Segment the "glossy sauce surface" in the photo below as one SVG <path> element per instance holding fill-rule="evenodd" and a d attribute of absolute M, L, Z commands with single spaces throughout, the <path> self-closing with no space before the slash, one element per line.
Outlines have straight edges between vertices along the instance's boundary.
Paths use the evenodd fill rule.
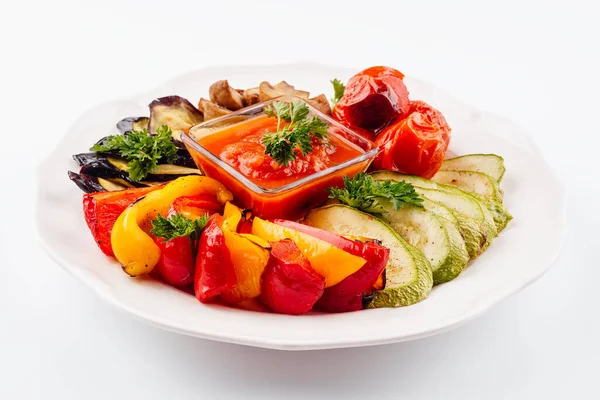
<path fill-rule="evenodd" d="M 304 156 L 297 151 L 297 158 L 286 166 L 280 165 L 265 153 L 265 147 L 261 142 L 262 137 L 269 132 L 275 132 L 277 128 L 277 119 L 264 116 L 260 116 L 247 121 L 220 129 L 214 133 L 199 140 L 200 144 L 223 161 L 236 169 L 254 183 L 265 188 L 276 188 L 293 182 L 351 159 L 360 155 L 361 151 L 334 136 L 330 136 L 329 144 L 323 144 L 313 139 L 313 151 Z"/>

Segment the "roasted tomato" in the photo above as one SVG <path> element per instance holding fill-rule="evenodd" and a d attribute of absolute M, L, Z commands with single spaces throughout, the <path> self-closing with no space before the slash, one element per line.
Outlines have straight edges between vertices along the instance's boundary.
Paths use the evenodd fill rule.
<path fill-rule="evenodd" d="M 410 106 L 410 114 L 418 113 L 429 119 L 432 123 L 438 125 L 443 139 L 445 143 L 447 148 L 449 145 L 451 137 L 451 129 L 442 113 L 425 102 L 423 101 L 417 100 L 415 101 L 411 101 Z"/>
<path fill-rule="evenodd" d="M 109 256 L 114 256 L 111 244 L 111 232 L 116 220 L 125 209 L 131 204 L 148 193 L 162 187 L 163 186 L 154 186 L 152 187 L 139 188 L 120 191 L 89 193 L 83 195 L 83 205 L 85 220 L 97 244 L 103 253 Z"/>
<path fill-rule="evenodd" d="M 426 178 L 431 178 L 439 169 L 444 160 L 445 155 L 450 139 L 450 128 L 442 114 L 437 110 L 422 101 L 414 102 L 410 114 L 405 118 L 384 130 L 376 139 L 376 143 L 381 149 L 374 161 L 375 168 L 402 172 L 408 174 L 416 175 Z"/>
<path fill-rule="evenodd" d="M 337 104 L 333 112 L 334 117 L 345 125 L 370 139 L 374 138 L 372 134 L 365 134 L 364 130 L 372 132 L 376 134 L 389 125 L 400 119 L 408 112 L 410 107 L 407 89 L 403 81 L 404 75 L 400 72 L 392 68 L 380 66 L 375 66 L 358 73 L 349 80 L 343 96 Z"/>
<path fill-rule="evenodd" d="M 302 314 L 311 310 L 314 305 L 323 293 L 325 286 L 325 279 L 315 271 L 296 244 L 290 239 L 273 242 L 269 261 L 262 276 L 262 287 L 261 300 L 274 311 L 286 314 Z"/>

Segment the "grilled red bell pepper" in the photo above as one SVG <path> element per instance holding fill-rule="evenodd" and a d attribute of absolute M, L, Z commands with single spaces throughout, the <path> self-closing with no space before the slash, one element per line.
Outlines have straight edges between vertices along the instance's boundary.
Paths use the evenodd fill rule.
<path fill-rule="evenodd" d="M 366 262 L 363 267 L 337 284 L 326 289 L 316 305 L 320 310 L 331 312 L 343 312 L 360 310 L 364 308 L 363 297 L 373 291 L 373 287 L 380 278 L 389 258 L 389 249 L 373 242 L 354 241 L 330 232 L 287 220 L 273 220 L 274 223 L 296 230 L 323 240 L 351 254 L 364 258 Z"/>
<path fill-rule="evenodd" d="M 261 293 L 260 297 L 264 304 L 273 310 L 279 313 L 298 315 L 308 312 L 322 295 L 325 287 L 325 279 L 312 268 L 309 262 L 295 243 L 290 238 L 271 243 L 271 252 L 269 260 L 262 277 Z"/>
<path fill-rule="evenodd" d="M 163 239 L 154 237 L 154 241 L 159 248 L 161 253 L 159 260 L 154 269 L 159 275 L 163 279 L 168 283 L 177 287 L 185 287 L 192 283 L 194 274 L 194 258 L 190 237 L 184 236 L 172 239 L 168 241 L 164 241 Z"/>
<path fill-rule="evenodd" d="M 236 285 L 237 280 L 235 271 L 231 259 L 230 252 L 225 243 L 225 239 L 221 227 L 223 223 L 223 217 L 215 213 L 209 220 L 201 235 L 200 240 L 198 255 L 196 259 L 196 266 L 194 280 L 194 291 L 198 299 L 204 303 L 209 301 L 222 292 L 233 289 Z"/>
<path fill-rule="evenodd" d="M 176 199 L 173 203 L 172 208 L 177 212 L 182 214 L 187 218 L 194 219 L 202 216 L 207 213 L 210 215 L 222 212 L 224 207 L 216 201 L 214 197 L 208 196 L 184 196 Z"/>
<path fill-rule="evenodd" d="M 131 204 L 148 193 L 163 187 L 162 185 L 149 187 L 130 189 L 119 191 L 100 192 L 84 194 L 83 199 L 83 209 L 86 222 L 97 244 L 103 253 L 109 256 L 114 256 L 111 244 L 111 232 L 115 222 L 123 211 Z"/>
<path fill-rule="evenodd" d="M 185 287 L 193 282 L 195 266 L 192 242 L 190 237 L 178 237 L 168 241 L 158 238 L 153 238 L 159 248 L 161 253 L 160 258 L 155 268 L 157 272 L 165 281 L 174 286 L 181 287 Z M 208 196 L 184 196 L 176 199 L 173 203 L 168 213 L 167 218 L 178 212 L 189 219 L 194 220 L 207 214 L 211 215 L 223 211 L 223 206 L 216 201 L 214 197 Z"/>

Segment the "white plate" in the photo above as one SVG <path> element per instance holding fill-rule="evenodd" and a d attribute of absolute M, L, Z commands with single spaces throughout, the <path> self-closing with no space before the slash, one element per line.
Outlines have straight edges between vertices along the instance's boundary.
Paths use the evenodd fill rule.
<path fill-rule="evenodd" d="M 203 305 L 192 296 L 150 279 L 133 279 L 124 274 L 116 262 L 104 256 L 96 246 L 84 222 L 80 191 L 67 177 L 67 170 L 78 170 L 70 155 L 85 151 L 101 137 L 116 132 L 115 123 L 124 117 L 147 115 L 147 104 L 156 97 L 177 94 L 196 102 L 201 96 L 206 97 L 209 85 L 218 79 L 228 79 L 234 87 L 253 87 L 263 80 L 275 81 L 284 80 L 313 93 L 331 93 L 329 80 L 336 77 L 346 81 L 356 70 L 304 63 L 280 66 L 226 67 L 205 69 L 183 75 L 166 83 L 149 93 L 100 105 L 83 114 L 67 132 L 60 144 L 40 166 L 38 172 L 37 225 L 43 246 L 55 260 L 109 303 L 152 325 L 176 332 L 208 339 L 276 349 L 301 350 L 361 346 L 411 340 L 443 332 L 473 318 L 508 296 L 522 289 L 542 275 L 551 265 L 560 251 L 564 231 L 565 211 L 564 189 L 543 159 L 537 148 L 522 129 L 509 121 L 464 105 L 432 86 L 416 79 L 406 78 L 412 99 L 422 99 L 441 109 L 453 129 L 451 149 L 456 154 L 496 152 L 505 158 L 507 171 L 502 184 L 505 194 L 505 205 L 515 218 L 490 248 L 453 281 L 434 288 L 428 299 L 410 307 L 368 310 L 351 313 L 292 316 L 245 311 L 216 305 Z"/>

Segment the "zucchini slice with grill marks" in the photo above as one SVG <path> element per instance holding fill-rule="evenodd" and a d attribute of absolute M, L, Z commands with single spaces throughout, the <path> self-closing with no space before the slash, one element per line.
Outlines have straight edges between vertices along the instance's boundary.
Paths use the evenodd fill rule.
<path fill-rule="evenodd" d="M 502 157 L 495 154 L 469 154 L 445 160 L 442 165 L 441 170 L 466 171 L 480 172 L 488 175 L 500 183 L 505 172 L 504 160 Z"/>
<path fill-rule="evenodd" d="M 390 249 L 390 256 L 386 269 L 386 284 L 384 289 L 375 291 L 373 295 L 373 300 L 368 304 L 367 308 L 394 307 L 407 306 L 418 302 L 426 298 L 432 289 L 433 281 L 431 266 L 423 254 L 404 240 L 400 236 L 392 227 L 380 219 L 345 205 L 333 204 L 311 211 L 303 222 L 309 225 L 341 235 L 350 235 L 367 237 L 381 241 L 382 245 Z"/>

